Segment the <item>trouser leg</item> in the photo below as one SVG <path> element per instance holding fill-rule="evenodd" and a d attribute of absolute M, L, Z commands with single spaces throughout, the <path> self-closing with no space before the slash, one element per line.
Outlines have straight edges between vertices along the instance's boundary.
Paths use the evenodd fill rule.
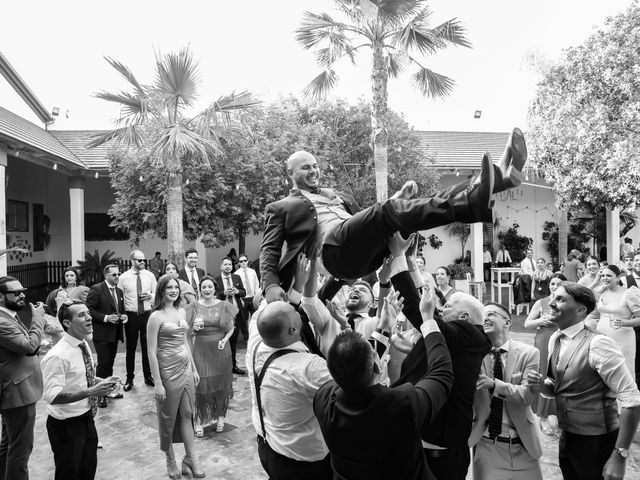
<path fill-rule="evenodd" d="M 235 317 L 234 324 L 235 327 L 233 333 L 229 339 L 229 344 L 231 349 L 232 361 L 232 366 L 234 369 L 237 365 L 236 358 L 236 350 L 239 333 L 238 316 Z"/>
<path fill-rule="evenodd" d="M 33 448 L 35 417 L 36 413 L 35 404 L 30 404 L 26 406 L 2 410 L 0 413 L 2 416 L 2 437 L 0 441 L 0 478 L 8 480 L 28 480 L 29 476 L 28 471 L 28 461 Z"/>
<path fill-rule="evenodd" d="M 559 463 L 563 476 L 564 480 L 598 480 L 602 478 L 602 471 L 606 462 L 613 451 L 618 434 L 618 430 L 606 434 L 590 436 L 573 434 L 563 431 L 559 443 Z"/>
<path fill-rule="evenodd" d="M 96 351 L 97 357 L 96 376 L 102 378 L 106 378 L 113 375 L 113 367 L 117 350 L 117 343 L 113 342 L 106 342 L 94 340 L 94 346 Z"/>
<path fill-rule="evenodd" d="M 97 463 L 97 449 L 98 437 L 92 417 L 84 415 L 83 416 L 60 420 L 54 418 L 50 416 L 47 419 L 47 431 L 54 456 L 55 470 L 55 480 L 94 480 Z"/>
<path fill-rule="evenodd" d="M 126 378 L 128 381 L 133 379 L 135 375 L 135 356 L 139 333 L 138 320 L 138 313 L 127 312 L 128 322 L 124 325 L 126 340 Z"/>
<path fill-rule="evenodd" d="M 143 374 L 146 379 L 152 376 L 151 373 L 147 349 L 147 325 L 150 314 L 150 312 L 146 312 L 139 317 L 139 329 L 141 348 L 142 362 Z"/>
<path fill-rule="evenodd" d="M 635 376 L 636 376 L 635 380 L 638 387 L 640 387 L 640 327 L 634 327 L 635 338 L 636 342 L 635 367 Z"/>

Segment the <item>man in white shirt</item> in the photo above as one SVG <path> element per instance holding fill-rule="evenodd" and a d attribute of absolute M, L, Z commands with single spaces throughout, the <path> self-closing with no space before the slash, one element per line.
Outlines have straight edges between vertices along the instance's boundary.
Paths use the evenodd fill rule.
<path fill-rule="evenodd" d="M 135 374 L 135 354 L 139 336 L 141 345 L 142 365 L 145 384 L 153 387 L 154 383 L 151 373 L 147 352 L 147 345 L 146 330 L 148 319 L 152 309 L 157 282 L 154 274 L 146 269 L 144 252 L 135 249 L 130 255 L 132 267 L 120 276 L 119 285 L 123 292 L 124 298 L 124 305 L 128 320 L 125 325 L 126 343 L 126 381 L 123 389 L 128 392 L 134 385 L 133 381 Z"/>
<path fill-rule="evenodd" d="M 511 265 L 512 261 L 510 254 L 503 244 L 501 244 L 498 251 L 496 255 L 496 263 L 498 267 L 508 267 Z"/>
<path fill-rule="evenodd" d="M 533 259 L 533 250 L 528 249 L 526 253 L 526 257 L 522 260 L 521 265 L 521 274 L 525 274 L 528 275 L 533 276 L 535 269 L 535 262 Z"/>
<path fill-rule="evenodd" d="M 252 328 L 248 344 L 246 359 L 253 401 L 252 420 L 257 433 L 258 451 L 263 467 L 271 479 L 294 478 L 309 480 L 319 479 L 331 480 L 333 476 L 329 460 L 328 451 L 312 408 L 313 398 L 318 388 L 331 379 L 326 362 L 322 357 L 310 353 L 300 339 L 301 319 L 294 307 L 284 301 L 275 301 L 261 309 L 256 322 L 257 329 Z M 256 392 L 256 381 L 261 385 Z"/>
<path fill-rule="evenodd" d="M 65 331 L 62 338 L 47 354 L 41 362 L 44 385 L 44 398 L 48 405 L 47 431 L 54 457 L 55 468 L 55 480 L 81 479 L 90 480 L 94 478 L 97 465 L 97 453 L 98 438 L 94 423 L 98 398 L 107 395 L 119 382 L 118 376 L 104 379 L 95 376 L 95 369 L 89 347 L 86 341 L 92 339 L 92 324 L 89 309 L 83 302 L 76 300 L 69 300 L 62 305 L 58 313 L 58 318 Z"/>
<path fill-rule="evenodd" d="M 248 266 L 248 258 L 246 254 L 241 254 L 238 258 L 239 267 L 235 273 L 241 277 L 243 285 L 246 291 L 244 298 L 243 296 L 244 305 L 248 313 L 249 318 L 255 311 L 253 304 L 253 297 L 259 293 L 259 282 L 256 271 Z"/>
<path fill-rule="evenodd" d="M 542 394 L 555 397 L 559 424 L 562 431 L 559 450 L 559 462 L 564 478 L 585 480 L 594 479 L 620 479 L 624 477 L 629 446 L 637 430 L 640 419 L 640 393 L 631 376 L 619 346 L 610 338 L 585 327 L 584 319 L 596 307 L 596 297 L 590 289 L 572 282 L 562 282 L 549 306 L 548 318 L 560 328 L 551 336 L 549 344 L 548 372 L 529 372 L 528 383 L 535 393 L 542 388 Z M 619 415 L 618 402 L 621 408 Z"/>

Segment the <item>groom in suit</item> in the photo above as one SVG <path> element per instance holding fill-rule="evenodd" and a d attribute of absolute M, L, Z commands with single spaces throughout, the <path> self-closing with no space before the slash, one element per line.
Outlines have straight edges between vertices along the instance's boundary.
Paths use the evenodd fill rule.
<path fill-rule="evenodd" d="M 123 291 L 117 287 L 120 274 L 118 265 L 112 265 L 105 266 L 104 273 L 105 281 L 91 287 L 87 299 L 86 304 L 91 314 L 93 327 L 93 340 L 98 360 L 96 371 L 96 376 L 100 378 L 107 378 L 113 376 L 113 367 L 117 351 L 118 341 L 124 342 L 123 324 L 127 322 L 127 316 L 125 312 Z M 98 399 L 98 406 L 102 408 L 107 406 L 106 396 Z M 123 398 L 122 392 L 115 390 L 113 394 L 108 395 L 113 398 Z"/>
<path fill-rule="evenodd" d="M 473 470 L 473 479 L 480 480 L 516 478 L 526 480 L 543 480 L 539 460 L 542 453 L 536 427 L 535 417 L 530 406 L 536 394 L 527 385 L 528 374 L 537 370 L 539 363 L 539 349 L 510 338 L 509 333 L 511 322 L 510 312 L 501 304 L 489 303 L 485 305 L 484 329 L 492 344 L 492 352 L 485 357 L 477 384 L 478 392 L 476 403 L 476 419 L 469 443 L 474 447 Z"/>
<path fill-rule="evenodd" d="M 2 418 L 2 434 L 0 442 L 0 479 L 25 480 L 29 479 L 28 462 L 33 447 L 36 410 L 36 402 L 41 398 L 43 391 L 42 375 L 37 354 L 41 343 L 45 321 L 43 304 L 39 303 L 36 308 L 31 304 L 32 316 L 31 326 L 26 327 L 16 313 L 26 307 L 25 290 L 16 278 L 3 275 L 0 279 L 0 414 Z"/>

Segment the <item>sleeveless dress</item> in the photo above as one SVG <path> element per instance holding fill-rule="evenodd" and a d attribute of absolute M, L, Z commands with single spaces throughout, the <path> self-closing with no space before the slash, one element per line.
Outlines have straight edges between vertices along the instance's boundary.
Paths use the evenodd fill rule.
<path fill-rule="evenodd" d="M 640 289 L 637 287 L 632 287 L 627 289 L 619 299 L 604 303 L 602 294 L 598 300 L 596 310 L 592 314 L 592 318 L 599 318 L 596 329 L 600 332 L 612 338 L 619 346 L 625 359 L 625 362 L 633 378 L 635 379 L 635 360 L 636 348 L 635 333 L 633 327 L 625 327 L 615 328 L 613 324 L 615 319 L 621 319 L 626 320 L 630 319 L 635 315 L 640 315 Z"/>
<path fill-rule="evenodd" d="M 551 292 L 549 287 L 550 281 L 550 276 L 546 275 L 544 277 L 540 278 L 537 272 L 533 276 L 533 301 L 541 299 L 549 296 Z"/>
<path fill-rule="evenodd" d="M 229 401 L 233 396 L 233 390 L 232 359 L 229 341 L 221 351 L 218 347 L 218 343 L 233 326 L 234 320 L 238 310 L 237 306 L 225 301 L 221 301 L 211 306 L 204 306 L 198 302 L 188 305 L 185 309 L 190 330 L 196 317 L 202 317 L 204 322 L 204 328 L 196 332 L 192 330 L 193 338 L 192 346 L 194 362 L 201 380 L 196 388 L 195 403 L 195 409 L 196 417 L 204 424 L 212 422 L 215 418 L 226 416 Z"/>
<path fill-rule="evenodd" d="M 186 393 L 186 401 L 190 402 L 193 410 L 195 389 L 193 374 L 191 370 L 190 355 L 184 340 L 187 329 L 187 325 L 183 321 L 179 324 L 168 321 L 161 323 L 158 333 L 157 353 L 160 375 L 164 387 L 166 391 L 166 397 L 164 401 L 156 400 L 160 442 L 161 451 L 167 451 L 172 443 L 182 443 L 182 439 L 179 426 L 179 405 L 184 393 Z"/>

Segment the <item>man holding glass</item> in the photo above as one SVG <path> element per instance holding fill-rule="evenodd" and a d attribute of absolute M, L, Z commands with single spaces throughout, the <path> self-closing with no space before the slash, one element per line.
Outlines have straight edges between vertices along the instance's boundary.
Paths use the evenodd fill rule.
<path fill-rule="evenodd" d="M 133 386 L 133 381 L 135 374 L 135 354 L 139 336 L 141 347 L 143 372 L 145 384 L 152 387 L 155 385 L 152 377 L 147 352 L 147 343 L 146 332 L 147 322 L 153 306 L 153 299 L 157 283 L 155 275 L 146 269 L 144 252 L 135 249 L 130 255 L 132 267 L 121 275 L 119 284 L 124 296 L 124 306 L 128 320 L 125 325 L 126 343 L 126 380 L 123 390 L 130 391 Z"/>

